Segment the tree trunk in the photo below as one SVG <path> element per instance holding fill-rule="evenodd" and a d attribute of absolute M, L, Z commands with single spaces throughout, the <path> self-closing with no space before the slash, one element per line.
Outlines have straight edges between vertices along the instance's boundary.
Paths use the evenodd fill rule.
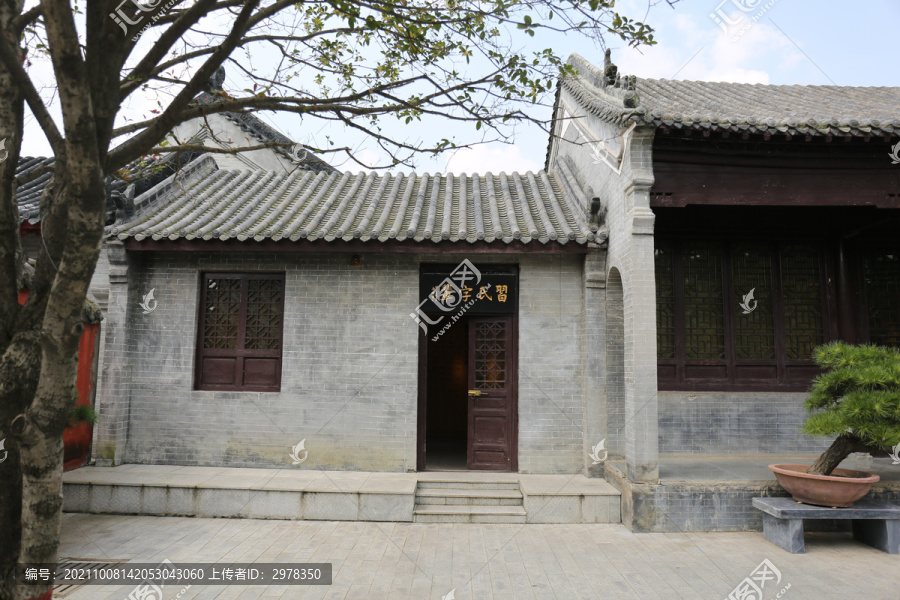
<path fill-rule="evenodd" d="M 57 563 L 62 503 L 63 446 L 62 436 L 75 395 L 74 387 L 78 341 L 83 330 L 82 308 L 99 253 L 105 206 L 105 187 L 99 169 L 81 166 L 73 170 L 69 162 L 66 172 L 66 182 L 61 189 L 68 211 L 65 247 L 52 283 L 41 328 L 40 341 L 42 354 L 39 379 L 33 401 L 13 430 L 20 445 L 23 484 L 20 563 Z M 52 585 L 17 586 L 15 599 L 20 600 L 38 598 L 52 590 Z"/>
<path fill-rule="evenodd" d="M 824 475 L 830 475 L 839 464 L 853 452 L 859 452 L 868 451 L 868 448 L 852 435 L 844 434 L 836 438 L 830 447 L 821 454 L 807 472 L 811 474 Z"/>
<path fill-rule="evenodd" d="M 22 311 L 18 304 L 18 295 L 24 260 L 20 239 L 15 177 L 23 131 L 23 96 L 11 73 L 0 62 L 0 437 L 5 448 L 0 453 L 0 568 L 0 600 L 13 599 L 15 570 L 21 536 L 21 509 L 22 475 L 18 449 L 10 435 L 10 425 L 14 417 L 24 411 L 36 388 L 40 359 L 40 347 L 36 329 L 29 330 L 22 318 Z M 22 11 L 23 1 L 0 2 L 0 33 L 20 54 L 24 54 L 19 36 L 11 23 Z"/>
<path fill-rule="evenodd" d="M 0 438 L 5 436 L 8 455 L 0 475 L 0 566 L 0 600 L 13 600 L 15 596 L 15 565 L 20 559 L 22 524 L 23 471 L 19 439 L 12 433 L 12 423 L 18 415 L 24 414 L 34 399 L 40 377 L 42 357 L 41 330 L 54 272 L 52 264 L 60 264 L 64 237 L 51 232 L 65 230 L 66 212 L 62 186 L 59 181 L 64 175 L 64 165 L 58 162 L 56 172 L 42 192 L 41 206 L 46 208 L 42 225 L 42 236 L 51 236 L 42 245 L 37 267 L 28 283 L 30 294 L 25 306 L 18 308 L 12 341 L 3 350 L 0 367 Z"/>

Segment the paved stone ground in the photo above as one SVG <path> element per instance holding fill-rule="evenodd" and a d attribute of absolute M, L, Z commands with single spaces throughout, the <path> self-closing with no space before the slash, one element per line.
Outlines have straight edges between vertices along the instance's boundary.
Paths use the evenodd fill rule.
<path fill-rule="evenodd" d="M 192 586 L 180 600 L 322 599 L 375 600 L 528 600 L 562 600 L 677 599 L 722 600 L 766 558 L 781 572 L 781 583 L 767 582 L 762 600 L 900 599 L 900 556 L 882 553 L 852 540 L 848 534 L 807 533 L 807 554 L 792 555 L 764 541 L 761 533 L 632 534 L 623 525 L 500 525 L 383 523 L 120 516 L 64 514 L 60 557 L 91 559 L 126 559 L 157 564 L 166 558 L 177 564 L 187 562 L 333 562 L 334 580 L 332 586 Z M 83 586 L 66 596 L 67 600 L 125 600 L 134 586 Z M 175 598 L 181 586 L 166 586 L 165 600 Z"/>

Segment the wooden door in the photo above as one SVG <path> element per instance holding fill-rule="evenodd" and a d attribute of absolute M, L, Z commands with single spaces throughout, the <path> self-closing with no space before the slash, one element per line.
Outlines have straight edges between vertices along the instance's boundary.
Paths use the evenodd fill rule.
<path fill-rule="evenodd" d="M 473 317 L 469 319 L 468 358 L 468 426 L 467 465 L 469 469 L 512 471 L 517 470 L 516 441 L 516 381 L 517 367 L 513 316 L 497 317 Z"/>

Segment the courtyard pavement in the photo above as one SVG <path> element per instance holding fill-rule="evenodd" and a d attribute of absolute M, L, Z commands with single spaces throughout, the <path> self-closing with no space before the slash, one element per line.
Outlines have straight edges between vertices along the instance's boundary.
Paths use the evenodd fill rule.
<path fill-rule="evenodd" d="M 839 533 L 806 533 L 806 554 L 793 555 L 765 541 L 759 532 L 736 533 L 634 534 L 621 525 L 590 524 L 570 525 L 442 524 L 293 521 L 96 515 L 69 513 L 63 515 L 60 558 L 120 560 L 157 564 L 167 559 L 174 563 L 271 562 L 333 564 L 333 584 L 329 586 L 190 586 L 166 586 L 164 600 L 315 599 L 380 600 L 560 600 L 677 599 L 724 600 L 755 571 L 755 585 L 763 579 L 762 599 L 754 595 L 734 595 L 741 600 L 827 600 L 836 599 L 900 600 L 900 556 L 882 553 Z M 82 586 L 66 593 L 66 600 L 126 600 L 134 585 L 122 586 Z M 763 573 L 756 568 L 766 559 Z"/>

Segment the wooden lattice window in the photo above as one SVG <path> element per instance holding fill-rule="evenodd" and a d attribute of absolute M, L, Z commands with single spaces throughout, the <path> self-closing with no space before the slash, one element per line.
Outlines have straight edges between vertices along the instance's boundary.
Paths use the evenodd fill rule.
<path fill-rule="evenodd" d="M 817 371 L 811 360 L 812 349 L 826 340 L 827 305 L 824 290 L 824 251 L 820 244 L 812 242 L 672 238 L 656 240 L 656 262 L 658 371 L 660 389 L 709 390 L 749 389 L 804 389 Z"/>
<path fill-rule="evenodd" d="M 863 273 L 865 293 L 865 307 L 864 322 L 867 327 L 869 343 L 883 346 L 900 347 L 900 244 L 866 247 L 862 254 Z"/>
<path fill-rule="evenodd" d="M 258 274 L 204 273 L 202 277 L 197 356 L 196 388 L 204 390 L 251 391 L 280 391 L 281 371 L 284 292 L 284 274 Z"/>
<path fill-rule="evenodd" d="M 507 356 L 506 347 L 506 322 L 484 322 L 476 324 L 475 335 L 475 384 L 478 389 L 505 389 L 507 384 L 506 367 Z"/>

